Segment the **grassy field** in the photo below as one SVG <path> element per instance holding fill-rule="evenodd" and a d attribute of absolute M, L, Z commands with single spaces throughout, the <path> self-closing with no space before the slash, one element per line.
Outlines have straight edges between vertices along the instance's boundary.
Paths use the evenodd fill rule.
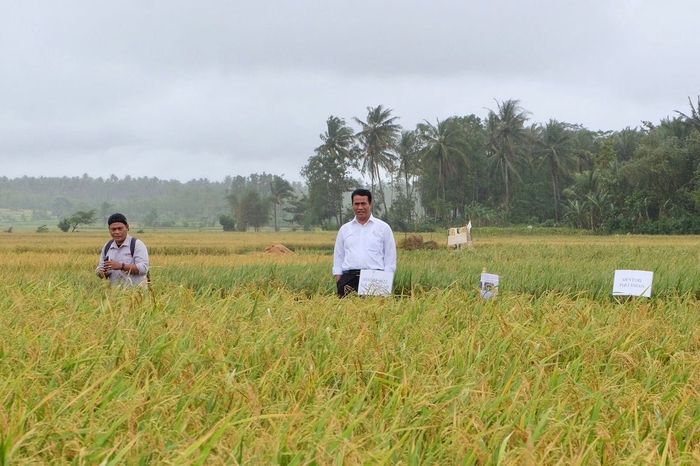
<path fill-rule="evenodd" d="M 515 234 L 478 236 L 473 250 L 400 251 L 395 298 L 336 299 L 330 270 L 334 232 L 234 234 L 212 232 L 146 233 L 139 235 L 150 248 L 154 285 L 150 293 L 110 290 L 92 274 L 107 233 L 42 234 L 28 233 L 3 234 L 0 244 L 0 464 L 532 464 L 699 464 L 700 456 L 700 238 Z M 611 296 L 614 269 L 652 270 L 655 274 L 652 299 L 619 299 Z M 499 298 L 487 301 L 479 298 L 478 283 L 482 269 L 502 275 Z M 293 255 L 267 255 L 263 248 L 279 242 L 296 251 Z"/>

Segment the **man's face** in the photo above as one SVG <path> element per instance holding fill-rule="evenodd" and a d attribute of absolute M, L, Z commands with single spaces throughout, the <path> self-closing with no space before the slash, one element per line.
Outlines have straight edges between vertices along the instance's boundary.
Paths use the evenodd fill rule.
<path fill-rule="evenodd" d="M 121 245 L 126 238 L 128 231 L 128 226 L 120 222 L 113 222 L 109 227 L 109 231 L 111 236 L 117 244 Z"/>
<path fill-rule="evenodd" d="M 368 196 L 354 195 L 353 200 L 352 207 L 354 212 L 357 219 L 360 223 L 364 223 L 368 220 L 371 213 L 372 208 L 372 204 L 368 201 Z"/>

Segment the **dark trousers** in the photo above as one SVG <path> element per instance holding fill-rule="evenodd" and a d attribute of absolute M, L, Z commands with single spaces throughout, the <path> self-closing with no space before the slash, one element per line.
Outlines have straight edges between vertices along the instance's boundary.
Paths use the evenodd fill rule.
<path fill-rule="evenodd" d="M 357 293 L 359 287 L 360 269 L 354 269 L 352 270 L 343 271 L 343 272 L 340 278 L 336 283 L 337 287 L 337 293 L 340 298 L 342 298 L 352 293 Z"/>

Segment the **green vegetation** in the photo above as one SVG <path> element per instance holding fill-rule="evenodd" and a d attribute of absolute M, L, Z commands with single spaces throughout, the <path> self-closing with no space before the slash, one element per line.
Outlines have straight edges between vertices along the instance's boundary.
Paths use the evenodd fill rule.
<path fill-rule="evenodd" d="M 148 178 L 39 178 L 0 179 L 0 225 L 27 222 L 47 223 L 71 215 L 76 209 L 99 212 L 103 220 L 113 211 L 124 211 L 132 222 L 151 228 L 177 227 L 216 228 L 221 215 L 232 215 L 238 230 L 324 227 L 334 229 L 350 217 L 348 192 L 367 183 L 375 192 L 375 212 L 400 231 L 428 231 L 466 224 L 468 219 L 480 226 L 534 225 L 551 227 L 566 226 L 602 233 L 673 234 L 700 234 L 700 127 L 697 106 L 689 100 L 691 111 L 656 123 L 644 122 L 640 128 L 627 128 L 617 131 L 592 131 L 580 125 L 553 120 L 544 123 L 530 122 L 530 115 L 516 99 L 497 102 L 484 118 L 473 114 L 457 115 L 441 120 L 420 122 L 414 129 L 402 129 L 399 117 L 385 106 L 368 107 L 365 119 L 354 117 L 355 129 L 341 117 L 329 116 L 320 143 L 299 170 L 305 183 L 290 183 L 280 176 L 266 173 L 226 177 L 222 183 L 196 179 L 186 183 Z"/>
<path fill-rule="evenodd" d="M 333 233 L 180 233 L 139 235 L 151 248 L 154 285 L 151 292 L 110 290 L 92 274 L 105 233 L 80 232 L 70 235 L 20 232 L 5 236 L 0 244 L 0 315 L 0 464 L 163 464 L 681 464 L 700 463 L 700 283 L 700 237 L 597 236 L 481 233 L 472 250 L 400 251 L 396 296 L 390 299 L 334 298 L 330 270 Z M 610 296 L 614 268 L 634 268 L 655 271 L 652 299 L 614 299 Z M 499 298 L 485 302 L 477 296 L 478 275 L 484 267 L 503 277 Z M 294 255 L 265 255 L 265 246 L 281 242 L 295 251 Z"/>
<path fill-rule="evenodd" d="M 72 214 L 70 217 L 62 219 L 57 225 L 60 230 L 64 232 L 69 232 L 67 231 L 75 232 L 79 226 L 92 224 L 96 222 L 96 212 L 94 209 L 89 211 L 78 211 Z"/>

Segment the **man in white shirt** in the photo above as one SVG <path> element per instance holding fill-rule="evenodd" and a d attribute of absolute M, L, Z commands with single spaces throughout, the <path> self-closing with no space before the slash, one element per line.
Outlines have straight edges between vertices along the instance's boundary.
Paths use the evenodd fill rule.
<path fill-rule="evenodd" d="M 112 239 L 104 245 L 96 271 L 97 277 L 109 279 L 111 285 L 137 285 L 146 286 L 148 282 L 149 259 L 147 248 L 142 241 L 129 235 L 129 227 L 126 217 L 120 213 L 115 213 L 108 218 L 108 228 Z"/>
<path fill-rule="evenodd" d="M 334 251 L 333 273 L 335 277 L 337 286 L 337 292 L 340 298 L 358 290 L 360 271 L 364 269 L 381 270 L 394 273 L 396 269 L 396 260 L 397 256 L 395 240 L 390 225 L 372 215 L 372 195 L 370 191 L 365 189 L 356 189 L 351 196 L 353 209 L 355 216 L 353 220 L 341 226 L 336 239 Z"/>

